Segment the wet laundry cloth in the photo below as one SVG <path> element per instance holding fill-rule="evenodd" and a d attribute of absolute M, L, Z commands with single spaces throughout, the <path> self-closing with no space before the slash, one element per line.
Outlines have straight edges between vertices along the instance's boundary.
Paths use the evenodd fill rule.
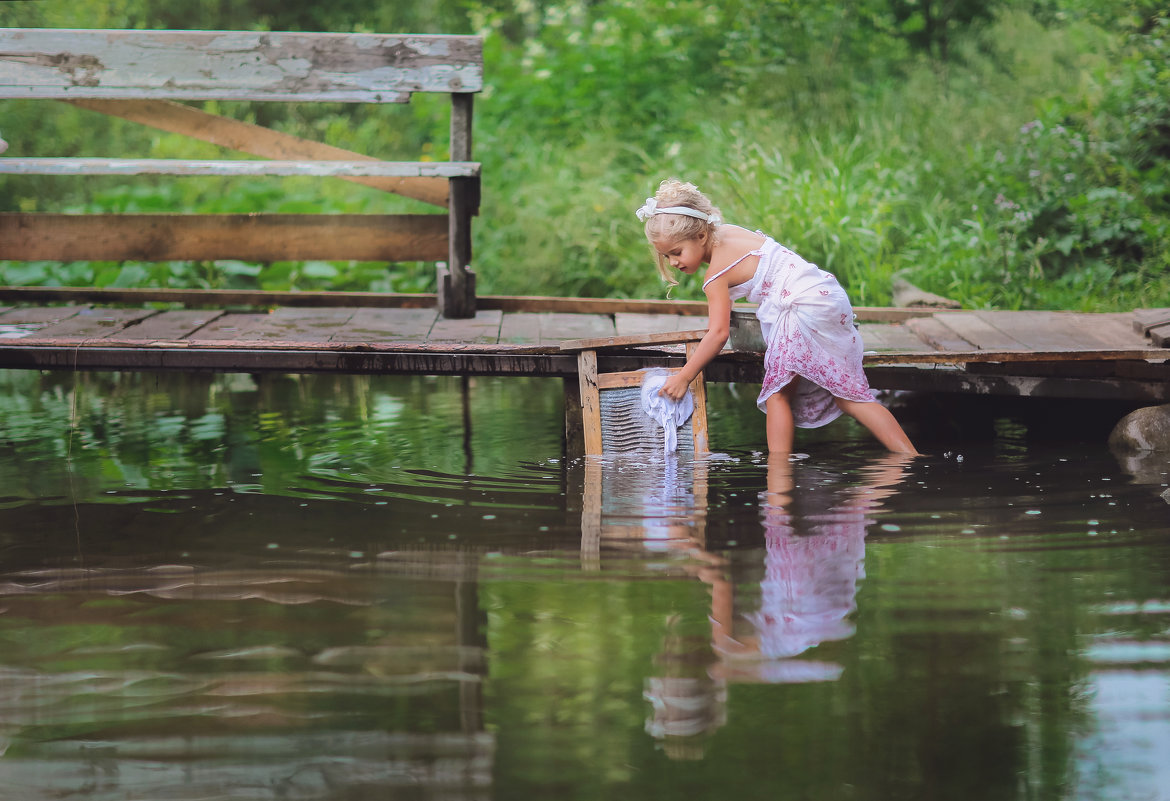
<path fill-rule="evenodd" d="M 664 429 L 664 453 L 673 453 L 677 451 L 677 429 L 689 419 L 694 410 L 693 394 L 689 391 L 681 400 L 675 401 L 658 393 L 671 373 L 664 368 L 648 370 L 643 381 L 641 391 L 641 403 L 643 411 Z"/>

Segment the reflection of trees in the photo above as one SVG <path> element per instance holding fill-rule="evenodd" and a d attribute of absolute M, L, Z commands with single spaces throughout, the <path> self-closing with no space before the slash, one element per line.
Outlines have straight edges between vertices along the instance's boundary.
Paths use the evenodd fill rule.
<path fill-rule="evenodd" d="M 178 373 L 4 372 L 0 373 L 0 443 L 16 459 L 0 459 L 0 476 L 10 497 L 99 497 L 107 490 L 143 489 L 162 490 L 244 485 L 282 494 L 307 474 L 377 481 L 396 466 L 421 465 L 439 472 L 466 474 L 468 466 L 462 443 L 468 438 L 478 472 L 502 472 L 515 467 L 515 431 L 524 430 L 526 445 L 535 458 L 560 455 L 560 382 L 555 379 L 471 379 L 464 394 L 458 378 L 403 376 L 266 375 Z M 12 463 L 36 465 L 36 470 L 12 469 Z M 504 381 L 526 383 L 523 393 Z M 469 417 L 464 415 L 465 393 Z"/>

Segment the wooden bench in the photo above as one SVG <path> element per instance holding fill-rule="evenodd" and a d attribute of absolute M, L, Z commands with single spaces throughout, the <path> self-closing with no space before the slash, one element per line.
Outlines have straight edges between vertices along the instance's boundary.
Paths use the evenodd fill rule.
<path fill-rule="evenodd" d="M 471 217 L 479 212 L 480 164 L 471 161 L 473 96 L 482 89 L 482 40 L 475 36 L 457 36 L 219 31 L 0 29 L 0 99 L 56 100 L 188 136 L 268 160 L 182 160 L 98 158 L 23 158 L 11 149 L 0 161 L 0 174 L 50 175 L 305 176 L 341 178 L 443 207 L 445 214 L 384 215 L 192 214 L 105 215 L 0 213 L 0 260 L 281 260 L 438 261 L 438 304 L 446 317 L 470 317 L 475 315 L 475 277 L 471 269 Z M 210 113 L 187 104 L 190 100 L 383 103 L 408 102 L 413 92 L 450 93 L 450 162 L 389 162 Z"/>

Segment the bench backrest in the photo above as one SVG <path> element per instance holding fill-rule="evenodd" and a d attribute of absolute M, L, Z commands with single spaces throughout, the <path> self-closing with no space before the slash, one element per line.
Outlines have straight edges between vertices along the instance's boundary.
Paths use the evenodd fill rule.
<path fill-rule="evenodd" d="M 464 317 L 474 315 L 474 274 L 470 272 L 470 219 L 478 211 L 479 165 L 471 162 L 472 96 L 483 87 L 482 39 L 470 36 L 225 31 L 0 29 L 0 99 L 58 100 L 196 138 L 274 161 L 242 162 L 186 162 L 155 160 L 22 158 L 11 150 L 0 161 L 0 173 L 57 175 L 164 174 L 177 175 L 292 174 L 340 177 L 445 207 L 446 215 L 358 215 L 297 215 L 104 215 L 0 214 L 0 260 L 134 260 L 237 259 L 260 261 L 321 259 L 406 261 L 448 259 L 439 271 L 439 302 L 447 316 Z M 177 101 L 229 100 L 295 102 L 395 103 L 408 101 L 413 92 L 449 92 L 452 101 L 450 163 L 444 170 L 429 162 L 387 162 L 200 110 Z"/>
<path fill-rule="evenodd" d="M 134 30 L 0 29 L 0 98 L 73 99 L 91 98 L 130 99 L 296 101 L 381 103 L 406 101 L 413 92 L 479 92 L 482 88 L 482 39 L 474 36 L 448 36 L 278 32 Z"/>

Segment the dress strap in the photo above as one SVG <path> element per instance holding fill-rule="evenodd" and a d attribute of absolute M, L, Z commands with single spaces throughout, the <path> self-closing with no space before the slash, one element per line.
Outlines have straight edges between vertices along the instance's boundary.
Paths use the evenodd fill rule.
<path fill-rule="evenodd" d="M 720 277 L 736 266 L 745 259 L 752 255 L 762 256 L 764 252 L 760 249 L 755 249 L 744 254 L 729 265 L 710 277 L 706 279 L 702 285 L 702 289 L 705 291 L 706 287 L 713 281 Z"/>

